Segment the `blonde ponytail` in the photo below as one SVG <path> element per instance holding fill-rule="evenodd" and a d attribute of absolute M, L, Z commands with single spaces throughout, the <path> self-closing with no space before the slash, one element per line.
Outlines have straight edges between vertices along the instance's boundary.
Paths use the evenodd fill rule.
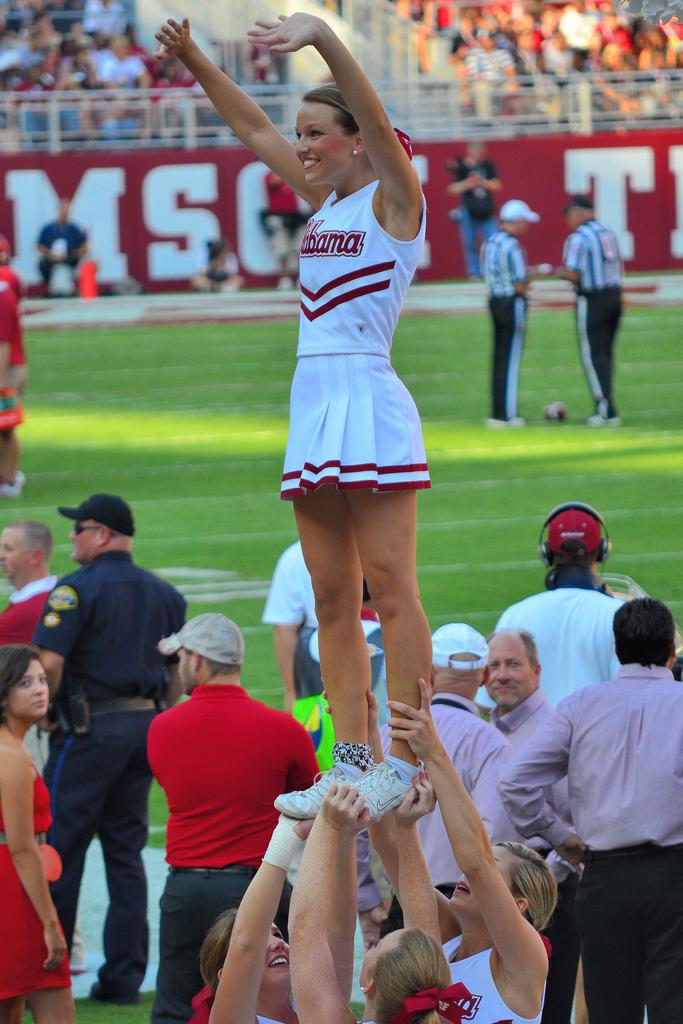
<path fill-rule="evenodd" d="M 451 984 L 450 971 L 441 947 L 432 937 L 416 928 L 404 932 L 396 946 L 378 957 L 374 975 L 377 988 L 376 1024 L 389 1024 L 401 1010 L 407 997 L 430 988 L 445 989 Z M 434 1010 L 416 1014 L 413 1019 L 421 1024 L 440 1024 L 439 1014 Z"/>

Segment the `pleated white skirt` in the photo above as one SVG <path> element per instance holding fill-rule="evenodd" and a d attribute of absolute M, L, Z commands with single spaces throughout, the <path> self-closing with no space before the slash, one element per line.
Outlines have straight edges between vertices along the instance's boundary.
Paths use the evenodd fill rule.
<path fill-rule="evenodd" d="M 418 412 L 413 399 L 386 357 L 360 354 L 299 357 L 291 389 L 289 430 L 281 488 L 281 498 L 291 499 L 328 484 L 342 489 L 365 488 L 380 492 L 404 489 L 422 489 L 431 487 Z"/>

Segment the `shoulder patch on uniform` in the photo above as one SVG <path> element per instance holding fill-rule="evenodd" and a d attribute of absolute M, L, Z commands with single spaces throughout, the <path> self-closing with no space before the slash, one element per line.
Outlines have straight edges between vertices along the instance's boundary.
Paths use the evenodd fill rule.
<path fill-rule="evenodd" d="M 61 585 L 51 592 L 47 603 L 49 608 L 59 611 L 66 611 L 75 609 L 79 603 L 79 598 L 77 592 L 71 587 L 67 585 Z"/>
<path fill-rule="evenodd" d="M 44 616 L 43 621 L 43 625 L 48 628 L 53 628 L 59 625 L 62 621 L 61 617 L 58 613 L 54 612 L 49 612 Z"/>

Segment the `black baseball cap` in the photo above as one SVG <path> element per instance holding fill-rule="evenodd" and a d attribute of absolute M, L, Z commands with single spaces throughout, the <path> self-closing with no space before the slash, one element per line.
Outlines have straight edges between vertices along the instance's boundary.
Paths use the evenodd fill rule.
<path fill-rule="evenodd" d="M 80 521 L 92 519 L 118 533 L 133 537 L 135 530 L 133 517 L 130 507 L 120 496 L 103 493 L 99 493 L 90 496 L 77 507 L 58 506 L 59 514 L 75 521 Z"/>
<path fill-rule="evenodd" d="M 565 214 L 574 208 L 589 210 L 594 210 L 594 202 L 590 196 L 586 195 L 575 195 L 570 198 L 563 211 Z"/>

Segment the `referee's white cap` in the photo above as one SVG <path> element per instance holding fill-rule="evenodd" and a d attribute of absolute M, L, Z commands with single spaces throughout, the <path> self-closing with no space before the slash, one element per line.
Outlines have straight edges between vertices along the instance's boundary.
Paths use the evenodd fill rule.
<path fill-rule="evenodd" d="M 529 223 L 536 223 L 540 221 L 540 215 L 532 210 L 524 201 L 517 199 L 512 199 L 504 203 L 499 213 L 500 220 L 504 222 L 519 221 L 525 221 Z"/>

